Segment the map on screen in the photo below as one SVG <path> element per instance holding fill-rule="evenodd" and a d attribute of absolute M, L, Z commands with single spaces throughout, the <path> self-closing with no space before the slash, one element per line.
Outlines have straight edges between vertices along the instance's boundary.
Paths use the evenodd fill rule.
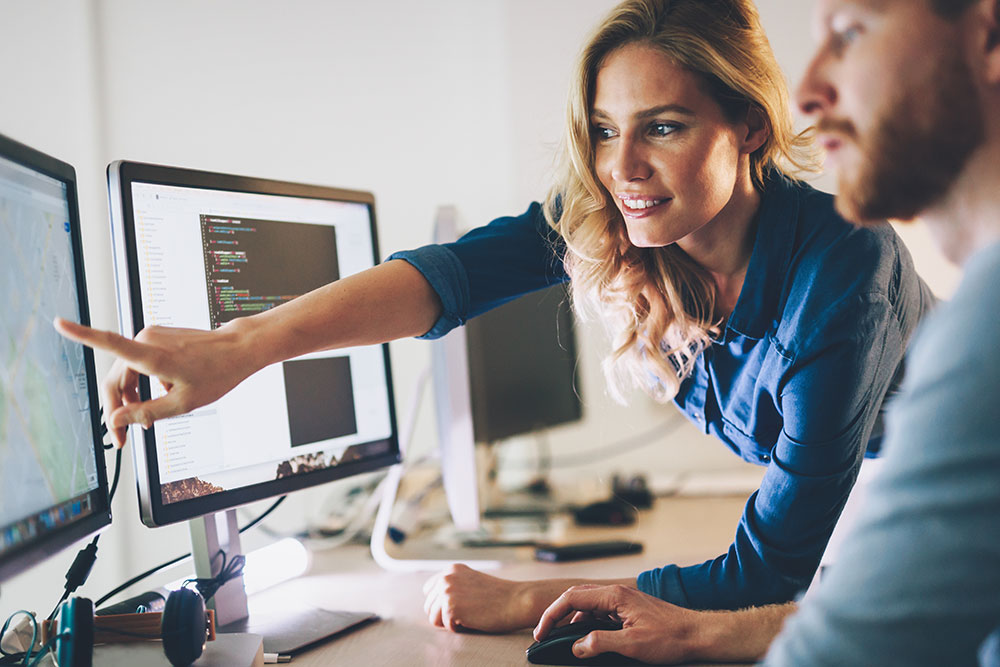
<path fill-rule="evenodd" d="M 79 309 L 65 184 L 0 157 L 0 302 L 3 312 L 0 322 L 0 526 L 10 525 L 86 494 L 98 486 L 83 347 L 62 338 L 50 324 L 56 315 L 79 322 Z M 79 513 L 72 505 L 66 512 Z"/>

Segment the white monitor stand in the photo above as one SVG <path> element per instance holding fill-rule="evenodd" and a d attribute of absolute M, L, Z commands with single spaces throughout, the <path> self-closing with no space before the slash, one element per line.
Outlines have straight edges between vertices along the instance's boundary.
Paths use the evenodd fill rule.
<path fill-rule="evenodd" d="M 267 614 L 267 609 L 251 612 L 244 586 L 244 578 L 242 574 L 221 586 L 207 605 L 216 612 L 216 621 L 219 633 L 250 633 L 263 636 L 263 650 L 268 653 L 290 654 L 376 619 L 377 615 L 369 612 L 334 611 L 306 606 L 298 603 Z M 196 577 L 210 578 L 218 575 L 224 562 L 229 563 L 242 552 L 235 508 L 223 512 L 206 515 L 189 520 Z"/>
<path fill-rule="evenodd" d="M 480 510 L 475 441 L 473 430 L 466 337 L 464 329 L 460 326 L 432 343 L 432 374 L 437 419 L 442 478 L 451 515 L 456 528 L 461 531 L 474 531 L 480 527 Z M 403 468 L 401 463 L 389 470 L 372 534 L 371 549 L 375 561 L 386 570 L 437 570 L 459 561 L 477 569 L 491 569 L 500 566 L 496 560 L 400 559 L 391 557 L 384 548 L 392 511 Z M 444 243 L 458 239 L 457 214 L 452 206 L 438 208 L 435 225 L 434 242 Z M 401 450 L 408 443 L 412 432 L 412 422 L 401 438 Z M 417 407 L 413 405 L 410 412 L 411 419 Z"/>

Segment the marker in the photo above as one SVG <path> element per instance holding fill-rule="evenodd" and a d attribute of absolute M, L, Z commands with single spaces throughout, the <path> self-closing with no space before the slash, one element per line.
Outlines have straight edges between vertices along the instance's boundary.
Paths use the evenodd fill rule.
<path fill-rule="evenodd" d="M 263 653 L 263 664 L 270 664 L 287 663 L 291 662 L 291 655 L 283 655 L 276 653 Z"/>

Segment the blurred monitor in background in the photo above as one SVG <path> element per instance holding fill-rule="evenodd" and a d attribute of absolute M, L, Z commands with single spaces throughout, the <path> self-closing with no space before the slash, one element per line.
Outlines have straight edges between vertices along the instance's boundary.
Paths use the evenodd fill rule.
<path fill-rule="evenodd" d="M 557 285 L 524 296 L 470 320 L 466 326 L 471 400 L 474 436 L 477 442 L 491 442 L 579 420 L 583 414 L 576 377 L 577 359 L 574 320 L 566 287 Z"/>

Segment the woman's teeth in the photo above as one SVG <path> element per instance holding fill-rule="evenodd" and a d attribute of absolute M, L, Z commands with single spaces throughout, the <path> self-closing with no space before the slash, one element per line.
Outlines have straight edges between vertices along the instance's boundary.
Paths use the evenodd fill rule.
<path fill-rule="evenodd" d="M 626 207 L 635 210 L 639 210 L 652 207 L 662 203 L 663 200 L 656 200 L 638 199 L 632 200 L 626 199 L 622 201 Z"/>

